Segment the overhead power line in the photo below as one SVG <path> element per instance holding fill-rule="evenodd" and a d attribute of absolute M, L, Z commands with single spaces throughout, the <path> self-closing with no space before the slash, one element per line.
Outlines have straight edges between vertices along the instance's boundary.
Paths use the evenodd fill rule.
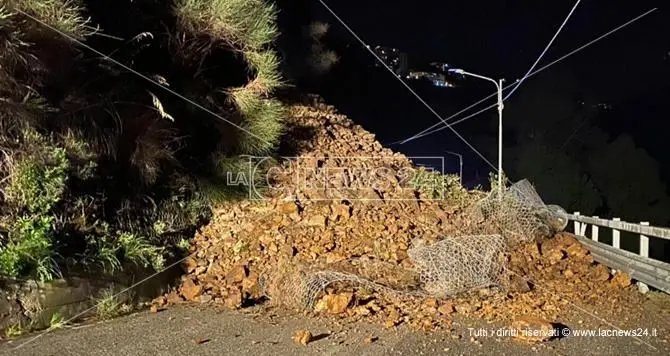
<path fill-rule="evenodd" d="M 574 12 L 582 0 L 577 0 L 570 12 L 565 19 L 543 51 L 537 59 L 523 77 L 519 80 L 514 88 L 505 96 L 504 100 L 507 100 L 521 85 L 527 78 L 544 56 L 560 33 Z"/>
<path fill-rule="evenodd" d="M 615 28 L 603 34 L 579 47 L 578 47 L 548 64 L 529 74 L 526 79 L 534 76 L 558 63 L 617 32 L 622 29 L 647 16 L 659 8 L 653 8 Z M 420 132 L 407 138 L 391 143 L 392 144 L 403 144 L 432 134 L 445 129 L 442 123 L 437 123 Z M 463 109 L 447 118 L 446 121 L 450 121 L 465 112 L 496 96 L 497 92 L 493 93 Z M 497 104 L 494 104 L 467 116 L 450 123 L 450 127 L 456 125 L 497 106 Z M 511 88 L 517 83 L 513 83 L 503 88 L 504 91 Z"/>
<path fill-rule="evenodd" d="M 360 42 L 362 46 L 368 50 L 393 76 L 402 83 L 404 87 L 408 90 L 434 115 L 443 123 L 462 141 L 491 167 L 497 172 L 497 167 L 493 164 L 479 151 L 459 133 L 455 129 L 451 128 L 445 120 L 424 100 L 404 81 L 375 53 L 344 21 L 322 0 L 318 0 L 331 15 L 356 39 Z"/>

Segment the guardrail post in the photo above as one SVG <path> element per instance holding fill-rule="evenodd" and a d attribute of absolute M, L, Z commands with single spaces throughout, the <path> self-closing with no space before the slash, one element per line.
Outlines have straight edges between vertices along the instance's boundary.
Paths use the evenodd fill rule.
<path fill-rule="evenodd" d="M 592 230 L 592 240 L 598 242 L 598 237 L 599 227 L 595 224 L 591 226 Z M 593 218 L 597 219 L 600 217 L 596 216 L 593 216 Z"/>
<path fill-rule="evenodd" d="M 612 246 L 615 248 L 619 249 L 620 247 L 620 231 L 617 229 L 612 229 Z M 613 221 L 619 222 L 622 219 L 618 218 L 613 218 Z"/>
<path fill-rule="evenodd" d="M 648 258 L 649 252 L 649 239 L 647 236 L 640 234 L 640 255 Z M 638 289 L 640 292 L 644 294 L 649 291 L 649 290 L 648 286 L 644 283 L 638 281 L 637 286 L 638 284 Z M 640 222 L 640 225 L 645 226 L 649 226 L 649 222 Z"/>
<path fill-rule="evenodd" d="M 612 228 L 612 246 L 617 249 L 620 249 L 620 232 L 618 229 Z M 620 218 L 613 218 L 612 220 L 616 222 L 621 222 Z M 618 271 L 615 269 L 611 269 L 612 273 L 614 274 Z"/>
<path fill-rule="evenodd" d="M 644 257 L 648 257 L 649 253 L 649 238 L 646 236 L 641 234 L 640 237 L 640 255 Z M 649 222 L 641 222 L 640 225 L 645 226 L 649 226 Z"/>
<path fill-rule="evenodd" d="M 574 231 L 575 235 L 580 235 L 580 233 L 581 225 L 579 221 L 575 220 L 574 223 Z M 576 216 L 580 216 L 580 212 L 574 212 L 573 215 Z"/>

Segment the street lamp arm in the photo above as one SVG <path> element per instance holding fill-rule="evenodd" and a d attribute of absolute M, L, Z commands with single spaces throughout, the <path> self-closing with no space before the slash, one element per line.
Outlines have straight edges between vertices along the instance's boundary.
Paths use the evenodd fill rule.
<path fill-rule="evenodd" d="M 480 75 L 461 70 L 457 72 L 457 73 L 485 80 L 492 82 L 493 82 L 497 89 L 500 91 L 500 85 L 498 81 L 494 79 Z"/>

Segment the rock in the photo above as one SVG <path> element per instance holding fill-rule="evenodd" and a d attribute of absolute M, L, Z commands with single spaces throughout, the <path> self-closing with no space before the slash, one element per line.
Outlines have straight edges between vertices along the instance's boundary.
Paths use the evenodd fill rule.
<path fill-rule="evenodd" d="M 234 267 L 226 274 L 226 275 L 225 279 L 230 283 L 241 283 L 247 276 L 247 270 L 246 266 L 242 265 L 238 265 Z"/>
<path fill-rule="evenodd" d="M 377 339 L 378 341 L 378 337 L 372 336 L 367 337 L 364 341 L 364 344 L 370 344 L 376 341 Z"/>
<path fill-rule="evenodd" d="M 196 298 L 199 297 L 202 292 L 202 286 L 195 283 L 191 278 L 187 278 L 182 284 L 180 290 L 181 295 L 188 301 L 196 301 Z"/>
<path fill-rule="evenodd" d="M 510 327 L 516 332 L 512 336 L 518 340 L 532 342 L 541 342 L 546 341 L 556 336 L 554 327 L 552 323 L 544 319 L 533 317 L 524 316 L 515 319 Z"/>
<path fill-rule="evenodd" d="M 155 305 L 151 305 L 150 310 L 151 313 L 157 313 L 165 310 L 167 308 L 161 307 L 160 307 L 154 304 Z"/>
<path fill-rule="evenodd" d="M 514 274 L 510 276 L 510 280 L 509 289 L 511 292 L 526 293 L 531 291 L 531 287 L 529 283 L 523 278 L 519 275 L 518 274 Z"/>
<path fill-rule="evenodd" d="M 242 304 L 243 300 L 243 296 L 241 292 L 237 289 L 232 289 L 228 291 L 228 294 L 225 298 L 224 302 L 225 306 L 232 310 L 235 310 L 240 308 Z"/>
<path fill-rule="evenodd" d="M 588 249 L 584 248 L 579 242 L 577 242 L 567 247 L 566 251 L 570 257 L 573 257 L 578 259 L 583 258 L 587 255 L 589 254 L 589 253 Z"/>
<path fill-rule="evenodd" d="M 466 315 L 471 314 L 474 310 L 474 306 L 466 302 L 465 303 L 461 303 L 456 305 L 455 308 L 457 313 Z"/>
<path fill-rule="evenodd" d="M 611 284 L 617 287 L 621 288 L 625 288 L 631 285 L 632 283 L 630 275 L 624 272 L 618 271 L 617 272 L 614 276 L 611 281 Z"/>
<path fill-rule="evenodd" d="M 186 272 L 189 273 L 193 272 L 198 266 L 198 264 L 196 260 L 191 257 L 189 257 L 184 260 L 183 265 Z"/>
<path fill-rule="evenodd" d="M 250 273 L 248 277 L 244 278 L 242 282 L 242 291 L 248 293 L 252 294 L 260 293 L 260 288 L 258 284 L 258 277 L 256 274 Z"/>
<path fill-rule="evenodd" d="M 294 342 L 298 343 L 299 344 L 306 345 L 312 340 L 312 336 L 311 332 L 305 329 L 301 329 L 301 330 L 296 331 L 293 338 Z"/>
<path fill-rule="evenodd" d="M 211 301 L 212 301 L 213 297 L 212 296 L 208 294 L 203 294 L 205 295 L 201 295 L 199 298 L 200 303 L 207 303 Z"/>
<path fill-rule="evenodd" d="M 565 257 L 565 253 L 561 250 L 557 248 L 550 250 L 550 252 L 546 255 L 551 265 L 555 264 L 561 260 Z"/>
<path fill-rule="evenodd" d="M 157 305 L 155 306 L 161 307 L 167 304 L 167 298 L 164 296 L 160 296 L 151 301 L 152 305 Z"/>
<path fill-rule="evenodd" d="M 327 223 L 326 222 L 326 217 L 321 215 L 316 215 L 314 216 L 313 216 L 308 220 L 307 225 L 311 227 L 316 227 L 325 228 Z"/>
<path fill-rule="evenodd" d="M 599 264 L 596 267 L 591 270 L 590 275 L 595 281 L 597 281 L 601 282 L 606 281 L 610 278 L 610 274 L 609 270 L 605 265 Z"/>
<path fill-rule="evenodd" d="M 326 312 L 332 314 L 338 314 L 342 313 L 346 311 L 348 306 L 352 299 L 354 293 L 342 293 L 338 294 L 328 294 L 324 296 L 316 302 L 315 309 L 318 312 Z"/>
<path fill-rule="evenodd" d="M 326 263 L 329 264 L 336 263 L 342 261 L 346 259 L 346 257 L 340 254 L 334 253 L 330 253 L 326 255 Z"/>
<path fill-rule="evenodd" d="M 448 315 L 452 314 L 455 310 L 453 302 L 445 302 L 445 303 L 438 307 L 437 311 L 441 314 L 444 315 Z"/>
<path fill-rule="evenodd" d="M 299 211 L 298 207 L 295 202 L 287 202 L 283 204 L 282 204 L 279 209 L 283 214 L 288 215 L 297 214 Z"/>
<path fill-rule="evenodd" d="M 177 304 L 183 302 L 183 300 L 182 298 L 177 292 L 173 291 L 169 293 L 168 293 L 166 297 L 166 300 L 167 304 Z"/>
<path fill-rule="evenodd" d="M 434 298 L 428 298 L 424 301 L 424 305 L 431 308 L 437 308 L 438 304 L 436 299 Z"/>

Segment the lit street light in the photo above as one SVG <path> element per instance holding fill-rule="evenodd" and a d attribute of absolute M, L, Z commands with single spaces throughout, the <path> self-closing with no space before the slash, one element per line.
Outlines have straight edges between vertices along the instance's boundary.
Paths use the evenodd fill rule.
<path fill-rule="evenodd" d="M 463 75 L 469 76 L 489 81 L 494 83 L 497 89 L 498 95 L 498 105 L 499 121 L 498 154 L 498 185 L 501 199 L 504 191 L 502 176 L 503 171 L 502 166 L 502 153 L 503 131 L 502 132 L 503 124 L 503 118 L 502 114 L 504 106 L 502 93 L 503 87 L 503 83 L 504 79 L 500 79 L 499 81 L 483 76 L 465 71 L 462 69 L 453 69 L 449 69 L 448 72 Z"/>
<path fill-rule="evenodd" d="M 459 171 L 460 183 L 462 186 L 463 182 L 463 156 L 460 154 L 453 152 L 449 151 L 445 151 L 445 152 L 459 157 Z"/>

